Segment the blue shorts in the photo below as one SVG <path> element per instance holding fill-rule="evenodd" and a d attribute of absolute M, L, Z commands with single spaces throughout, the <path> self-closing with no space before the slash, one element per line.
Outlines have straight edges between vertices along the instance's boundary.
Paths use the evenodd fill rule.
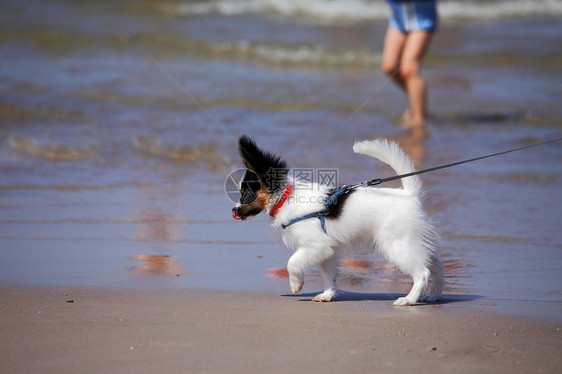
<path fill-rule="evenodd" d="M 437 17 L 436 0 L 387 0 L 392 12 L 389 23 L 390 26 L 403 33 L 408 33 L 412 31 L 425 31 L 432 32 L 436 30 L 437 26 Z"/>

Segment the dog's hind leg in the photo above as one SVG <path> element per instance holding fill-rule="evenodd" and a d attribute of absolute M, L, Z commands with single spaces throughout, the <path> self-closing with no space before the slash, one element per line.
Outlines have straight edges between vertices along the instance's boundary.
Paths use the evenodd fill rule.
<path fill-rule="evenodd" d="M 392 304 L 396 306 L 406 306 L 416 304 L 424 294 L 428 285 L 431 273 L 429 268 L 425 264 L 430 262 L 428 257 L 431 255 L 424 250 L 422 241 L 407 237 L 397 240 L 394 239 L 386 240 L 388 237 L 381 236 L 377 248 L 382 255 L 391 263 L 395 264 L 400 271 L 409 275 L 413 278 L 413 287 L 407 296 L 399 298 Z"/>
<path fill-rule="evenodd" d="M 406 306 L 415 304 L 420 298 L 425 291 L 427 287 L 429 281 L 430 273 L 429 269 L 424 268 L 417 271 L 413 274 L 411 274 L 414 282 L 413 286 L 410 292 L 407 296 L 399 298 L 392 304 L 395 306 Z"/>
<path fill-rule="evenodd" d="M 332 301 L 336 293 L 336 285 L 337 259 L 335 255 L 320 263 L 318 266 L 319 271 L 324 281 L 324 291 L 320 294 L 316 295 L 313 299 L 313 301 L 322 302 L 327 302 Z"/>
<path fill-rule="evenodd" d="M 435 254 L 429 267 L 431 274 L 430 278 L 431 280 L 431 287 L 429 295 L 423 300 L 429 302 L 434 302 L 440 299 L 444 283 L 444 270 L 443 265 L 440 259 Z"/>

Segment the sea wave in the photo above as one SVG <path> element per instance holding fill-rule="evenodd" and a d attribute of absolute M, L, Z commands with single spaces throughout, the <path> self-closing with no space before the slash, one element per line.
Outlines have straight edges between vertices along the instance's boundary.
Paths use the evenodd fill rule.
<path fill-rule="evenodd" d="M 8 139 L 9 146 L 16 152 L 28 156 L 45 159 L 51 161 L 74 161 L 88 159 L 95 155 L 95 151 L 91 146 L 85 147 L 78 147 L 62 144 L 42 144 L 34 138 L 13 136 Z"/>
<path fill-rule="evenodd" d="M 381 55 L 373 50 L 365 49 L 341 49 L 329 48 L 318 45 L 305 45 L 307 44 L 293 45 L 274 43 L 226 42 L 201 42 L 191 43 L 191 51 L 228 57 L 247 58 L 253 59 L 267 64 L 296 66 L 303 65 L 325 67 L 351 66 L 360 67 L 368 67 L 379 66 Z"/>
<path fill-rule="evenodd" d="M 388 18 L 389 11 L 386 1 L 378 0 L 234 0 L 210 0 L 206 1 L 176 2 L 156 5 L 158 9 L 163 12 L 174 15 L 185 15 L 218 14 L 229 16 L 248 14 L 274 14 L 288 17 L 321 22 L 354 22 L 380 20 Z M 507 18 L 535 16 L 555 16 L 562 15 L 562 0 L 502 0 L 476 1 L 445 0 L 437 2 L 440 16 L 443 20 L 452 19 L 485 20 Z"/>
<path fill-rule="evenodd" d="M 223 41 L 193 40 L 172 36 L 152 35 L 144 34 L 134 36 L 128 39 L 128 43 L 145 43 L 168 48 L 173 47 L 175 51 L 179 48 L 205 58 L 220 58 L 249 59 L 270 65 L 287 66 L 300 66 L 333 67 L 349 66 L 369 68 L 380 65 L 381 52 L 366 48 L 336 48 L 315 44 L 291 44 L 275 42 Z"/>
<path fill-rule="evenodd" d="M 299 0 L 211 0 L 186 3 L 167 4 L 160 6 L 160 9 L 168 13 L 182 15 L 215 13 L 230 16 L 251 13 L 278 14 L 283 16 L 322 21 L 350 21 L 374 19 L 382 19 L 388 17 L 388 6 L 382 1 L 350 0 L 309 0 L 305 1 Z"/>
<path fill-rule="evenodd" d="M 157 157 L 158 158 L 168 160 L 173 163 L 194 163 L 202 161 L 207 162 L 207 165 L 210 170 L 220 170 L 232 161 L 227 156 L 218 150 L 214 144 L 206 144 L 195 146 L 184 144 L 166 144 L 153 137 L 145 136 L 136 136 L 133 140 L 133 147 L 143 154 Z"/>
<path fill-rule="evenodd" d="M 444 19 L 450 18 L 455 19 L 480 19 L 484 20 L 510 18 L 544 16 L 558 16 L 562 15 L 562 0 L 507 0 L 505 1 L 486 1 L 482 2 L 464 1 L 445 1 L 439 2 L 439 15 Z"/>

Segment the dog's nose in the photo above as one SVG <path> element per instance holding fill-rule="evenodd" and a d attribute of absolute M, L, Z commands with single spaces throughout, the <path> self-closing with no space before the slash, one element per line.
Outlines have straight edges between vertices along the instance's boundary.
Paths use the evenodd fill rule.
<path fill-rule="evenodd" d="M 234 208 L 232 210 L 232 215 L 234 219 L 239 220 L 242 218 L 242 217 L 238 215 L 237 210 L 238 209 Z"/>

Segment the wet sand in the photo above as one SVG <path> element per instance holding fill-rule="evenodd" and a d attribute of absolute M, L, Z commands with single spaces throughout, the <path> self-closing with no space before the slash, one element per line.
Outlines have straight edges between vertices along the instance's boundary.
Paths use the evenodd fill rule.
<path fill-rule="evenodd" d="M 443 308 L 447 304 L 396 308 L 385 300 L 346 300 L 322 304 L 311 302 L 310 295 L 284 295 L 241 292 L 182 290 L 178 291 L 158 291 L 64 287 L 41 287 L 7 288 L 0 289 L 0 323 L 3 338 L 0 344 L 0 371 L 6 373 L 95 373 L 106 372 L 164 373 L 221 372 L 238 373 L 261 372 L 275 373 L 296 372 L 348 373 L 361 372 L 408 372 L 414 369 L 419 373 L 530 372 L 559 372 L 562 367 L 560 355 L 562 326 L 558 323 L 512 317 L 465 309 L 461 302 L 453 308 Z"/>

